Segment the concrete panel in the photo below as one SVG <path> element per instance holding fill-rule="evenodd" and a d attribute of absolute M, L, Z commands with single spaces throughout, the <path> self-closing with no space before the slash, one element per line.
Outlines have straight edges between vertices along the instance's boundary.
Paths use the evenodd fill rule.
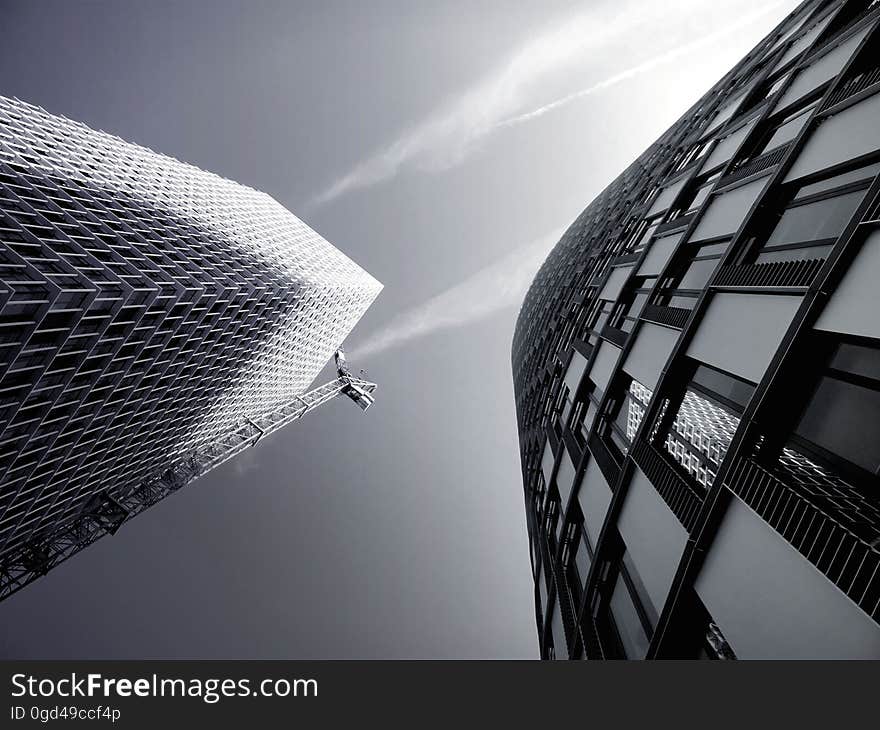
<path fill-rule="evenodd" d="M 644 385 L 653 390 L 656 386 L 659 374 L 669 357 L 680 333 L 676 330 L 648 323 L 643 323 L 624 364 L 623 369 L 630 375 Z"/>
<path fill-rule="evenodd" d="M 697 592 L 735 651 L 740 658 L 789 658 L 793 659 L 880 658 L 880 628 L 846 596 L 738 498 L 734 498 L 708 554 L 695 586 Z"/>
<path fill-rule="evenodd" d="M 801 301 L 799 296 L 731 294 L 714 295 L 687 352 L 688 355 L 708 364 L 756 383 L 760 380 L 789 325 Z"/>
<path fill-rule="evenodd" d="M 823 330 L 876 338 L 880 338 L 880 287 L 876 284 L 880 278 L 880 231 L 875 231 L 866 239 L 860 252 L 851 265 L 817 321 L 816 328 Z"/>
<path fill-rule="evenodd" d="M 643 473 L 636 468 L 617 522 L 618 528 L 652 602 L 657 616 L 661 612 L 688 538 L 688 534 Z"/>

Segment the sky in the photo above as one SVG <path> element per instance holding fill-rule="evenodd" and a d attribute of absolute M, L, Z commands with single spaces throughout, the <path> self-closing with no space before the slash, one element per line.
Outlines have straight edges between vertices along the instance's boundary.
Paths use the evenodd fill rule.
<path fill-rule="evenodd" d="M 513 0 L 435 1 L 153 0 L 147 3 L 88 0 L 3 0 L 5 38 L 0 48 L 0 94 L 17 97 L 269 193 L 386 285 L 347 343 L 351 363 L 379 384 L 376 403 L 366 414 L 339 398 L 154 507 L 0 605 L 0 658 L 538 658 L 510 366 L 510 346 L 517 310 L 532 276 L 562 231 L 595 196 L 797 4 L 786 1 Z"/>

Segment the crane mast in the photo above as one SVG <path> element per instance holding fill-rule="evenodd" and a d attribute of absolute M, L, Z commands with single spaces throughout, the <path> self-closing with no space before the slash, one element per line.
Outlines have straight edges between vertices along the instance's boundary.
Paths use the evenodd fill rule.
<path fill-rule="evenodd" d="M 196 480 L 289 423 L 341 395 L 347 396 L 364 411 L 373 403 L 376 384 L 361 377 L 352 376 L 341 347 L 335 354 L 337 378 L 294 398 L 282 406 L 256 418 L 245 417 L 238 427 L 220 438 L 199 443 L 179 454 L 170 455 L 167 468 L 125 491 L 107 490 L 95 494 L 78 515 L 57 531 L 29 543 L 23 550 L 4 558 L 0 564 L 0 601 L 19 590 L 103 536 L 114 534 L 123 524 L 179 489 Z"/>

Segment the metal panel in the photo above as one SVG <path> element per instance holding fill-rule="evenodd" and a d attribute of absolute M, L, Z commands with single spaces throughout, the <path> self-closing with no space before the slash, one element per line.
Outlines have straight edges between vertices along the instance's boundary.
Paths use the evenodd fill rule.
<path fill-rule="evenodd" d="M 596 462 L 591 459 L 585 472 L 577 498 L 585 519 L 585 527 L 591 544 L 595 546 L 605 519 L 612 495 L 611 490 Z"/>
<path fill-rule="evenodd" d="M 641 276 L 655 276 L 659 275 L 672 255 L 679 241 L 681 240 L 683 233 L 680 233 L 663 237 L 657 239 L 653 242 L 637 272 Z"/>
<path fill-rule="evenodd" d="M 880 278 L 880 231 L 875 231 L 866 240 L 817 322 L 816 329 L 880 338 L 880 288 L 877 283 Z"/>
<path fill-rule="evenodd" d="M 617 523 L 618 529 L 636 566 L 657 614 L 661 612 L 674 575 L 688 538 L 688 533 L 658 494 L 646 476 L 636 467 Z"/>
<path fill-rule="evenodd" d="M 766 179 L 760 179 L 721 194 L 712 200 L 691 236 L 691 240 L 697 240 L 732 234 L 737 231 L 766 183 Z"/>
<path fill-rule="evenodd" d="M 720 369 L 756 383 L 760 380 L 801 302 L 801 297 L 796 296 L 733 294 L 723 293 L 714 296 L 687 351 L 688 355 Z"/>
<path fill-rule="evenodd" d="M 603 342 L 595 358 L 594 363 L 590 372 L 590 380 L 603 391 L 607 389 L 610 378 L 612 374 L 620 352 L 619 348 L 607 342 Z"/>
<path fill-rule="evenodd" d="M 880 658 L 880 630 L 876 624 L 810 563 L 738 498 L 734 496 L 695 585 L 698 594 L 740 658 L 789 658 L 793 659 Z"/>
<path fill-rule="evenodd" d="M 863 38 L 867 35 L 870 28 L 866 28 L 820 58 L 798 73 L 798 74 L 777 104 L 777 109 L 782 109 L 799 99 L 825 82 L 835 77 L 842 69 Z"/>
<path fill-rule="evenodd" d="M 656 387 L 657 380 L 661 371 L 673 349 L 678 338 L 679 332 L 654 324 L 644 323 L 639 330 L 635 341 L 626 359 L 623 369 L 634 378 L 652 390 Z"/>
<path fill-rule="evenodd" d="M 612 300 L 612 301 L 617 299 L 622 289 L 632 270 L 631 266 L 613 268 L 608 278 L 599 295 L 599 299 Z"/>
<path fill-rule="evenodd" d="M 575 393 L 588 363 L 587 359 L 578 351 L 574 349 L 573 354 L 566 373 L 564 382 L 572 394 Z"/>
<path fill-rule="evenodd" d="M 809 138 L 802 152 L 792 166 L 784 181 L 790 181 L 810 174 L 874 151 L 880 146 L 880 94 L 875 94 L 867 99 L 823 121 Z"/>

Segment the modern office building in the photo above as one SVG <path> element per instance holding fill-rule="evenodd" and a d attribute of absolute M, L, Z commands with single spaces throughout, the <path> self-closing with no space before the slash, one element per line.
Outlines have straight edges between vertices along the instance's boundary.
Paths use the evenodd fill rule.
<path fill-rule="evenodd" d="M 367 406 L 372 386 L 350 376 L 343 363 L 336 381 L 308 393 L 307 389 L 382 288 L 370 275 L 265 194 L 18 101 L 0 98 L 0 598 L 5 597 L 80 549 L 274 429 L 340 392 Z"/>
<path fill-rule="evenodd" d="M 880 103 L 880 2 L 808 0 L 789 16 L 595 199 L 568 229 L 540 270 L 524 300 L 511 351 L 540 649 L 544 658 L 645 658 L 880 657 Z"/>

